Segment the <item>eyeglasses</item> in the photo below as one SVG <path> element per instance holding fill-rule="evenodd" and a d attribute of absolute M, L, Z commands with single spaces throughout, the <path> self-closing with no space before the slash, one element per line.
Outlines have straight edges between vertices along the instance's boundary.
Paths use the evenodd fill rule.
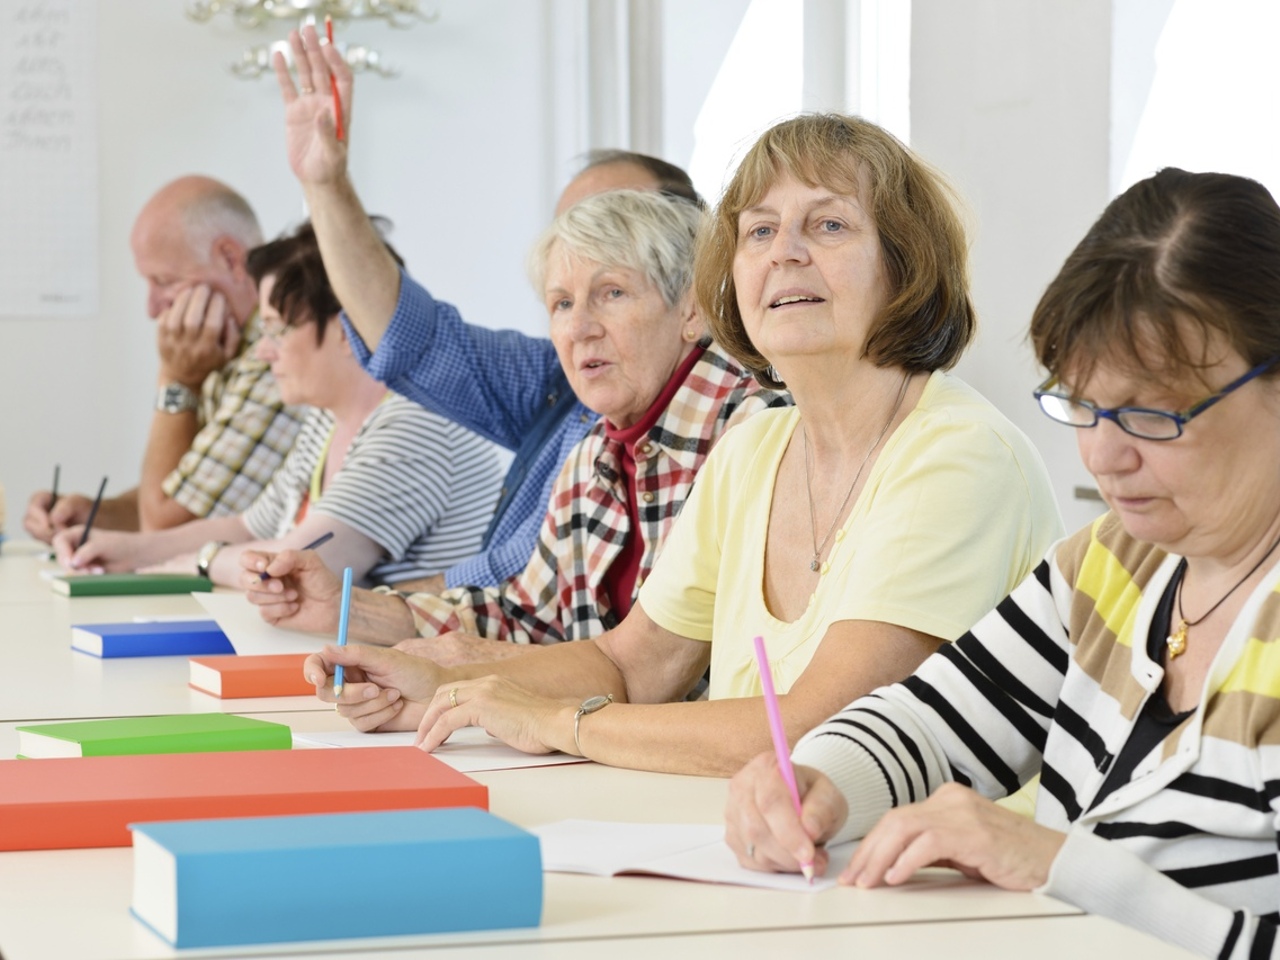
<path fill-rule="evenodd" d="M 1052 377 L 1033 392 L 1043 412 L 1056 422 L 1078 428 L 1090 428 L 1096 426 L 1101 418 L 1111 420 L 1125 432 L 1138 438 L 1159 441 L 1173 440 L 1181 436 L 1185 424 L 1236 390 L 1273 367 L 1280 361 L 1280 356 L 1275 356 L 1255 367 L 1220 390 L 1181 412 L 1159 410 L 1139 407 L 1099 408 L 1087 401 L 1077 399 L 1052 389 L 1059 382 L 1057 376 Z"/>
<path fill-rule="evenodd" d="M 265 318 L 261 321 L 261 330 L 264 337 L 278 344 L 293 327 L 284 318 L 278 316 Z"/>

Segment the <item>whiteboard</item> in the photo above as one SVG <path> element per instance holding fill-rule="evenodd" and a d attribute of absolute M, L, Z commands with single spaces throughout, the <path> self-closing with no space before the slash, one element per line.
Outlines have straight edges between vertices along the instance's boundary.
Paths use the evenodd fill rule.
<path fill-rule="evenodd" d="M 3 0 L 0 4 L 0 316 L 13 317 L 92 315 L 98 312 L 98 252 L 96 0 Z"/>

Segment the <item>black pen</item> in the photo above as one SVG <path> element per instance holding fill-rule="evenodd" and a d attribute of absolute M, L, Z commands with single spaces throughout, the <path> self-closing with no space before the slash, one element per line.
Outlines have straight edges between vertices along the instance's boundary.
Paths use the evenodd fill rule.
<path fill-rule="evenodd" d="M 77 549 L 82 548 L 87 541 L 104 495 L 108 477 L 104 476 L 88 517 Z"/>
<path fill-rule="evenodd" d="M 329 541 L 334 536 L 334 532 L 330 531 L 322 535 L 300 549 L 304 551 L 316 549 Z M 260 582 L 271 579 L 271 575 L 264 570 L 259 575 Z"/>

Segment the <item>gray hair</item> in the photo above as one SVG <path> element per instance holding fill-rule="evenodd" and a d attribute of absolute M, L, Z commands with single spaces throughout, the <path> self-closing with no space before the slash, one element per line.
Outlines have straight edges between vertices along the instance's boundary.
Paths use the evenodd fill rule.
<path fill-rule="evenodd" d="M 694 242 L 704 214 L 692 203 L 651 191 L 615 190 L 588 197 L 558 216 L 535 244 L 529 256 L 529 275 L 539 294 L 545 289 L 548 260 L 556 244 L 566 253 L 610 267 L 631 269 L 644 276 L 661 294 L 668 307 L 675 307 L 689 290 L 692 282 Z"/>
<path fill-rule="evenodd" d="M 248 250 L 263 244 L 263 234 L 256 216 L 249 204 L 240 194 L 225 186 L 220 189 L 205 191 L 182 209 L 182 224 L 191 252 L 203 261 L 208 259 L 211 248 L 218 237 L 229 236 Z"/>

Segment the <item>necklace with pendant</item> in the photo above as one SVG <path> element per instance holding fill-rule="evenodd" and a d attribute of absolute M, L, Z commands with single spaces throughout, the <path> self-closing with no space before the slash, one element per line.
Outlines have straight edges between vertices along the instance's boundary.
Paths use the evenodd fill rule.
<path fill-rule="evenodd" d="M 854 490 L 871 455 L 883 439 L 901 407 L 911 375 L 908 371 L 904 378 L 891 413 L 877 436 L 866 452 L 844 497 L 831 525 L 820 543 L 817 539 L 815 510 L 811 482 L 811 456 L 807 438 L 807 432 L 802 421 L 802 437 L 804 445 L 804 457 L 806 488 L 810 516 L 813 553 L 810 565 L 811 571 L 818 572 L 821 568 L 821 555 L 835 531 Z"/>
<path fill-rule="evenodd" d="M 1186 652 L 1189 628 L 1197 626 L 1209 617 L 1217 609 L 1246 581 L 1253 575 L 1280 545 L 1280 539 L 1277 539 L 1251 569 L 1224 594 L 1206 613 L 1194 620 L 1188 620 L 1183 613 L 1182 604 L 1182 589 L 1185 582 L 1186 559 L 1182 561 L 1183 575 L 1178 584 L 1177 593 L 1177 608 L 1180 621 L 1178 627 L 1166 638 L 1166 646 L 1171 660 Z"/>

